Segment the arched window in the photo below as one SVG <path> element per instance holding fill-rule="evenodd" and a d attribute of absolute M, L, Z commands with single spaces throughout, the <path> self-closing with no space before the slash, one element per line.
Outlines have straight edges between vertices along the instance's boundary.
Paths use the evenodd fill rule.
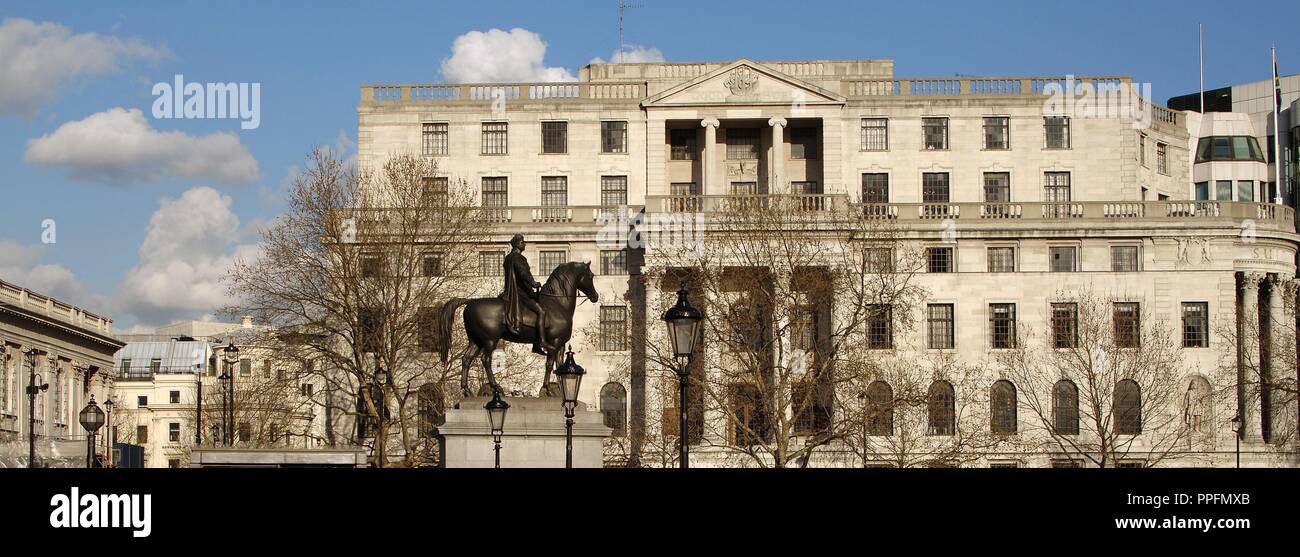
<path fill-rule="evenodd" d="M 1114 404 L 1114 426 L 1117 433 L 1123 435 L 1136 435 L 1141 433 L 1141 395 L 1139 386 L 1134 380 L 1126 379 L 1118 382 L 1115 387 L 1113 400 Z"/>
<path fill-rule="evenodd" d="M 442 392 L 438 385 L 434 383 L 426 383 L 417 390 L 417 400 L 419 411 L 419 430 L 418 435 L 422 438 L 431 437 L 434 429 L 443 423 L 445 412 L 445 404 Z"/>
<path fill-rule="evenodd" d="M 1017 433 L 1017 409 L 1016 388 L 1009 380 L 999 380 L 993 384 L 990 393 L 990 409 L 991 431 L 996 434 L 1008 435 Z"/>
<path fill-rule="evenodd" d="M 1213 412 L 1211 394 L 1211 387 L 1209 381 L 1200 375 L 1191 377 L 1185 396 L 1184 421 L 1191 433 L 1213 433 Z"/>
<path fill-rule="evenodd" d="M 626 403 L 627 399 L 626 389 L 618 382 L 610 382 L 603 386 L 600 393 L 600 407 L 604 421 L 604 425 L 613 429 L 613 436 L 622 437 L 626 435 L 627 417 Z"/>
<path fill-rule="evenodd" d="M 1059 435 L 1077 435 L 1079 431 L 1079 406 L 1078 389 L 1073 381 L 1062 379 L 1053 386 L 1053 420 L 1054 432 Z"/>
<path fill-rule="evenodd" d="M 879 380 L 871 383 L 866 389 L 866 400 L 867 404 L 866 427 L 868 435 L 879 436 L 888 436 L 893 434 L 893 409 L 894 399 L 892 389 L 888 383 Z"/>
<path fill-rule="evenodd" d="M 932 383 L 928 390 L 928 430 L 930 435 L 953 435 L 955 431 L 955 394 L 953 386 L 949 382 L 942 380 L 937 380 Z"/>

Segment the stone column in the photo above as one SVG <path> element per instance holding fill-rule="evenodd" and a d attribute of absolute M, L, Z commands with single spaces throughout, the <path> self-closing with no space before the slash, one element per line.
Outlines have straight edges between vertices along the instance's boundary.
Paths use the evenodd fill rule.
<path fill-rule="evenodd" d="M 772 144 L 769 180 L 769 194 L 787 193 L 784 170 L 784 132 L 787 122 L 784 118 L 775 117 L 768 120 L 768 125 L 772 127 Z"/>
<path fill-rule="evenodd" d="M 1268 303 L 1269 334 L 1268 341 L 1270 349 L 1269 367 L 1267 374 L 1269 385 L 1276 385 L 1284 381 L 1288 374 L 1294 375 L 1294 347 L 1287 336 L 1294 333 L 1294 321 L 1288 319 L 1285 309 L 1286 301 L 1284 297 L 1292 287 L 1292 277 L 1281 274 L 1271 275 Z M 1290 426 L 1289 404 L 1285 402 L 1286 397 L 1274 392 L 1269 399 L 1269 407 L 1262 410 L 1269 416 L 1271 426 L 1270 430 L 1271 442 L 1278 437 L 1279 433 L 1287 431 Z"/>
<path fill-rule="evenodd" d="M 1262 443 L 1260 382 L 1261 376 L 1259 346 L 1258 301 L 1260 283 L 1264 278 L 1264 274 L 1256 272 L 1242 272 L 1241 302 L 1239 307 L 1238 342 L 1239 367 L 1238 371 L 1239 413 L 1242 420 L 1241 431 L 1241 441 L 1251 443 Z"/>
<path fill-rule="evenodd" d="M 716 141 L 718 128 L 720 124 L 717 118 L 706 118 L 700 123 L 705 129 L 705 147 L 703 151 L 702 162 L 700 194 L 709 195 L 719 193 L 712 190 L 719 187 L 715 182 L 716 161 L 718 160 L 716 154 L 717 145 Z"/>

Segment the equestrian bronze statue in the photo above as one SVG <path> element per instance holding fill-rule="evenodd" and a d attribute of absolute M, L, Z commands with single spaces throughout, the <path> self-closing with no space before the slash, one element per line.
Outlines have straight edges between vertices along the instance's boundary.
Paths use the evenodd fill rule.
<path fill-rule="evenodd" d="M 447 363 L 450 357 L 451 329 L 456 310 L 464 305 L 463 324 L 470 346 L 462 364 L 461 385 L 464 396 L 471 396 L 468 382 L 470 365 L 475 357 L 480 357 L 489 383 L 494 393 L 503 394 L 493 374 L 492 355 L 501 341 L 533 345 L 533 353 L 547 356 L 542 391 L 547 392 L 551 374 L 571 337 L 578 292 L 584 294 L 590 302 L 597 303 L 599 298 L 594 285 L 594 276 L 589 263 L 567 262 L 556 267 L 545 284 L 538 284 L 532 274 L 524 252 L 526 243 L 522 235 L 515 235 L 511 242 L 512 249 L 503 261 L 505 289 L 498 297 L 469 299 L 455 298 L 445 303 L 439 313 L 438 347 L 442 362 Z"/>

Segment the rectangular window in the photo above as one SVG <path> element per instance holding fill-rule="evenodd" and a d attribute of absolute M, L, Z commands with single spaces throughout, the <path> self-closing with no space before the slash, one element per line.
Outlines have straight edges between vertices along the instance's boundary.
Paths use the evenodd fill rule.
<path fill-rule="evenodd" d="M 727 154 L 727 160 L 754 160 L 759 158 L 759 130 L 755 128 L 726 128 Z"/>
<path fill-rule="evenodd" d="M 924 150 L 944 150 L 948 149 L 948 118 L 922 118 Z"/>
<path fill-rule="evenodd" d="M 983 148 L 989 150 L 1004 150 L 1009 149 L 1009 117 L 983 117 L 984 139 L 984 144 Z"/>
<path fill-rule="evenodd" d="M 238 440 L 241 442 L 251 442 L 251 433 L 252 429 L 250 424 L 247 422 L 241 422 L 238 427 Z"/>
<path fill-rule="evenodd" d="M 551 222 L 568 218 L 567 176 L 547 176 L 541 178 L 541 205 L 549 208 L 542 210 L 541 218 Z"/>
<path fill-rule="evenodd" d="M 169 402 L 172 404 L 180 404 L 180 391 L 169 391 Z"/>
<path fill-rule="evenodd" d="M 1167 145 L 1164 143 L 1157 142 L 1156 147 L 1156 151 L 1157 171 L 1161 174 L 1168 174 L 1167 159 Z"/>
<path fill-rule="evenodd" d="M 1135 302 L 1114 302 L 1113 307 L 1114 341 L 1116 346 L 1122 348 L 1137 348 L 1140 344 L 1140 304 Z"/>
<path fill-rule="evenodd" d="M 248 358 L 241 358 L 240 363 L 239 375 L 242 377 L 250 377 L 252 374 L 252 360 Z"/>
<path fill-rule="evenodd" d="M 374 278 L 383 276 L 383 260 L 380 255 L 372 254 L 362 254 L 360 260 L 360 274 L 361 278 Z"/>
<path fill-rule="evenodd" d="M 1216 180 L 1216 199 L 1222 201 L 1233 201 L 1233 180 Z"/>
<path fill-rule="evenodd" d="M 1050 272 L 1074 272 L 1078 270 L 1077 261 L 1077 256 L 1078 248 L 1075 246 L 1054 246 L 1049 248 Z"/>
<path fill-rule="evenodd" d="M 482 186 L 482 201 L 483 207 L 496 208 L 501 208 L 508 207 L 508 179 L 505 177 L 483 177 L 481 182 Z"/>
<path fill-rule="evenodd" d="M 542 154 L 563 154 L 567 153 L 567 122 L 559 121 L 545 121 L 541 123 L 542 141 Z"/>
<path fill-rule="evenodd" d="M 817 128 L 791 128 L 789 132 L 790 136 L 791 153 L 790 158 L 794 160 L 808 160 L 817 159 L 819 156 Z"/>
<path fill-rule="evenodd" d="M 563 250 L 544 250 L 539 252 L 537 270 L 542 277 L 547 277 L 560 265 L 567 261 L 567 252 Z"/>
<path fill-rule="evenodd" d="M 1111 260 L 1113 272 L 1135 272 L 1139 270 L 1139 246 L 1111 246 Z"/>
<path fill-rule="evenodd" d="M 138 425 L 136 429 L 136 443 L 142 445 L 148 444 L 148 426 L 144 425 Z"/>
<path fill-rule="evenodd" d="M 180 440 L 180 424 L 176 422 L 170 422 L 168 425 L 168 441 L 172 443 L 178 443 Z"/>
<path fill-rule="evenodd" d="M 420 352 L 433 352 L 437 350 L 437 341 L 438 313 L 436 308 L 427 306 L 418 308 L 416 317 L 418 329 L 417 336 L 417 342 Z M 311 384 L 302 385 L 304 395 L 308 395 Z"/>
<path fill-rule="evenodd" d="M 601 133 L 602 153 L 627 153 L 627 129 L 628 123 L 625 121 L 601 121 Z"/>
<path fill-rule="evenodd" d="M 150 370 L 151 374 L 157 374 L 161 372 L 161 368 L 162 360 L 159 358 L 153 358 L 150 362 Z"/>
<path fill-rule="evenodd" d="M 421 199 L 424 204 L 431 207 L 446 207 L 448 204 L 449 192 L 449 181 L 447 177 L 424 177 L 422 181 Z"/>
<path fill-rule="evenodd" d="M 479 276 L 503 276 L 504 273 L 503 254 L 497 251 L 479 251 Z"/>
<path fill-rule="evenodd" d="M 1237 201 L 1244 202 L 1254 202 L 1255 200 L 1254 182 L 1250 180 L 1240 180 L 1238 183 L 1238 196 Z"/>
<path fill-rule="evenodd" d="M 1071 176 L 1070 172 L 1044 172 L 1044 201 L 1050 203 L 1068 203 L 1071 199 Z"/>
<path fill-rule="evenodd" d="M 888 119 L 884 118 L 863 118 L 861 125 L 861 150 L 866 151 L 884 151 L 888 150 Z"/>
<path fill-rule="evenodd" d="M 1208 302 L 1183 302 L 1182 307 L 1182 346 L 1189 348 L 1201 348 L 1208 347 Z"/>
<path fill-rule="evenodd" d="M 481 136 L 481 154 L 486 155 L 504 155 L 508 154 L 508 123 L 504 122 L 483 122 Z"/>
<path fill-rule="evenodd" d="M 989 304 L 990 326 L 991 337 L 990 342 L 991 347 L 995 349 L 1008 349 L 1016 347 L 1016 315 L 1015 304 L 1006 303 Z"/>
<path fill-rule="evenodd" d="M 1208 182 L 1197 182 L 1195 185 L 1195 199 L 1199 201 L 1210 200 L 1210 191 Z"/>
<path fill-rule="evenodd" d="M 439 277 L 443 276 L 443 255 L 439 253 L 427 253 L 422 255 L 421 268 L 421 273 L 423 277 Z"/>
<path fill-rule="evenodd" d="M 601 257 L 600 268 L 601 275 L 607 276 L 618 275 L 627 275 L 626 250 L 602 250 L 600 253 Z"/>
<path fill-rule="evenodd" d="M 886 173 L 862 173 L 862 203 L 889 203 L 889 175 Z"/>
<path fill-rule="evenodd" d="M 141 408 L 148 407 L 148 399 L 147 395 L 141 395 L 137 397 L 137 407 Z"/>
<path fill-rule="evenodd" d="M 868 273 L 894 273 L 893 249 L 888 247 L 872 247 L 865 250 L 865 266 Z"/>
<path fill-rule="evenodd" d="M 1006 203 L 1010 202 L 1010 182 L 1009 173 L 999 172 L 986 172 L 984 175 L 984 203 Z"/>
<path fill-rule="evenodd" d="M 928 341 L 928 349 L 951 349 L 955 347 L 955 323 L 954 306 L 950 304 L 928 304 L 927 309 Z"/>
<path fill-rule="evenodd" d="M 669 129 L 670 151 L 670 160 L 696 160 L 698 151 L 697 129 Z"/>
<path fill-rule="evenodd" d="M 889 305 L 877 304 L 867 305 L 866 317 L 867 349 L 893 349 L 892 336 L 892 309 Z"/>
<path fill-rule="evenodd" d="M 608 208 L 623 206 L 627 206 L 627 188 L 628 180 L 627 176 L 601 176 L 601 206 Z"/>
<path fill-rule="evenodd" d="M 1076 303 L 1052 303 L 1051 311 L 1052 346 L 1059 349 L 1074 348 L 1077 344 L 1077 320 L 1078 312 Z"/>
<path fill-rule="evenodd" d="M 1070 122 L 1069 116 L 1050 116 L 1044 118 L 1045 143 L 1045 147 L 1049 149 L 1071 149 Z"/>
<path fill-rule="evenodd" d="M 926 248 L 927 272 L 934 273 L 950 273 L 955 272 L 955 264 L 953 250 L 955 249 L 951 247 L 930 247 Z"/>
<path fill-rule="evenodd" d="M 623 351 L 628 349 L 627 326 L 627 308 L 623 306 L 602 306 L 600 313 L 600 346 L 602 351 Z"/>
<path fill-rule="evenodd" d="M 1139 133 L 1138 142 L 1138 153 L 1137 153 L 1139 162 L 1142 167 L 1147 167 L 1146 155 L 1145 148 L 1146 138 L 1145 134 Z"/>
<path fill-rule="evenodd" d="M 355 337 L 361 352 L 378 352 L 383 344 L 384 332 L 384 317 L 380 309 L 372 307 L 368 308 L 357 308 L 357 329 Z"/>
<path fill-rule="evenodd" d="M 922 173 L 923 183 L 922 199 L 923 203 L 948 203 L 950 198 L 949 177 L 948 173 L 945 172 L 941 173 Z"/>
<path fill-rule="evenodd" d="M 1051 460 L 1051 468 L 1066 469 L 1077 469 L 1082 468 L 1082 463 L 1077 460 Z"/>
<path fill-rule="evenodd" d="M 448 155 L 448 123 L 431 123 L 427 122 L 422 124 L 422 151 L 424 155 L 432 156 Z"/>
<path fill-rule="evenodd" d="M 987 248 L 988 266 L 988 272 L 993 273 L 1010 273 L 1015 272 L 1016 266 L 1016 248 L 1009 246 L 1001 246 Z"/>

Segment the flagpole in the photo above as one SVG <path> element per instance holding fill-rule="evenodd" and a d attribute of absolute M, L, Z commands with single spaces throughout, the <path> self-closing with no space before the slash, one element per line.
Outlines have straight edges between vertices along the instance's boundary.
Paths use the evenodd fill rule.
<path fill-rule="evenodd" d="M 1281 133 L 1280 122 L 1281 100 L 1281 88 L 1276 59 L 1276 50 L 1274 45 L 1272 52 L 1274 92 L 1273 123 L 1274 128 L 1273 141 L 1273 147 L 1275 171 L 1275 203 L 1282 204 L 1284 187 L 1282 167 L 1283 155 L 1280 149 L 1280 137 Z"/>
<path fill-rule="evenodd" d="M 1198 24 L 1199 36 L 1199 54 L 1200 98 L 1200 111 L 1203 115 L 1205 111 L 1204 96 L 1205 89 L 1204 80 L 1204 49 L 1203 24 Z"/>

